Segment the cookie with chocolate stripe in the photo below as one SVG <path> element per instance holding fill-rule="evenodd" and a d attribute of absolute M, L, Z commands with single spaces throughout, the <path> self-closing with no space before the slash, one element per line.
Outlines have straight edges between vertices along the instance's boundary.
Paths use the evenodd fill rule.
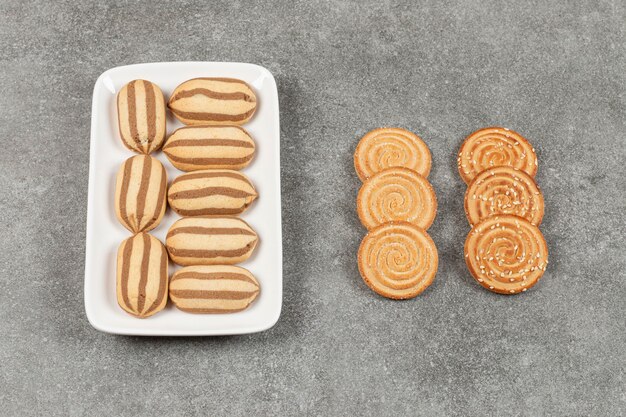
<path fill-rule="evenodd" d="M 232 170 L 205 170 L 183 174 L 175 179 L 168 190 L 168 201 L 173 210 L 182 216 L 228 215 L 241 214 L 257 197 L 257 192 L 248 178 L 242 173 Z"/>
<path fill-rule="evenodd" d="M 117 298 L 119 306 L 131 315 L 141 318 L 146 318 L 158 312 L 164 308 L 167 302 L 168 286 L 168 258 L 166 249 L 159 240 L 147 233 L 140 233 L 123 241 L 118 250 L 117 259 Z"/>
<path fill-rule="evenodd" d="M 158 86 L 146 80 L 134 80 L 123 86 L 117 96 L 117 106 L 120 136 L 124 145 L 129 149 L 138 153 L 148 154 L 160 148 L 165 138 L 166 128 L 165 101 L 162 92 Z"/>
<path fill-rule="evenodd" d="M 196 78 L 184 82 L 176 87 L 169 100 L 168 106 L 174 115 L 183 123 L 187 125 L 240 125 L 246 123 L 255 113 L 257 106 L 257 98 L 251 87 L 244 81 L 232 78 Z"/>
<path fill-rule="evenodd" d="M 258 237 L 255 231 L 242 219 L 232 216 L 225 216 L 221 217 L 186 217 L 178 220 L 169 229 L 166 240 L 166 245 L 172 261 L 182 266 L 197 265 L 235 264 L 244 261 L 250 257 L 258 243 Z"/>
<path fill-rule="evenodd" d="M 169 290 L 170 298 L 176 307 L 181 310 L 192 313 L 231 313 L 245 310 L 258 296 L 260 289 L 259 283 L 253 275 L 247 270 L 238 266 L 222 265 L 206 266 L 190 266 L 182 268 L 173 275 L 170 281 Z"/>
<path fill-rule="evenodd" d="M 255 152 L 255 143 L 247 131 L 239 126 L 189 126 L 178 129 L 170 135 L 163 148 L 163 152 L 175 167 L 183 171 L 191 171 L 209 169 L 233 169 L 238 170 L 247 166 L 253 159 Z"/>
<path fill-rule="evenodd" d="M 166 199 L 167 177 L 164 167 L 158 160 L 148 155 L 137 155 L 126 160 L 120 168 L 117 175 L 115 197 L 115 207 L 116 215 L 121 224 L 133 233 L 152 230 L 159 224 L 163 217 L 166 207 Z"/>

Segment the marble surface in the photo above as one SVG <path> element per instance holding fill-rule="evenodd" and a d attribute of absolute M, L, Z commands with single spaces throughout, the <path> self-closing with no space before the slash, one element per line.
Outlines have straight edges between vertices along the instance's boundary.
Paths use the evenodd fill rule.
<path fill-rule="evenodd" d="M 626 4 L 622 1 L 394 1 L 164 2 L 110 1 L 58 2 L 6 0 L 0 3 L 0 169 L 0 261 L 2 285 L 0 296 L 0 404 L 5 415 L 345 415 L 614 416 L 626 414 L 626 166 Z M 89 326 L 82 303 L 91 92 L 96 79 L 105 69 L 124 64 L 178 60 L 251 62 L 265 66 L 275 75 L 280 93 L 284 252 L 284 309 L 278 324 L 267 332 L 248 336 L 211 338 L 136 338 L 102 334 Z M 439 214 L 430 232 L 441 254 L 437 281 L 419 299 L 403 302 L 390 301 L 373 294 L 360 279 L 354 254 L 364 233 L 355 213 L 355 197 L 360 183 L 353 170 L 352 153 L 361 134 L 380 125 L 403 126 L 421 135 L 433 151 L 432 180 L 439 200 Z M 464 136 L 486 125 L 503 125 L 522 132 L 535 145 L 539 158 L 538 180 L 548 205 L 542 229 L 551 250 L 550 265 L 542 283 L 521 296 L 507 297 L 489 293 L 474 283 L 463 264 L 462 247 L 468 228 L 463 211 L 464 185 L 456 173 L 456 153 Z"/>

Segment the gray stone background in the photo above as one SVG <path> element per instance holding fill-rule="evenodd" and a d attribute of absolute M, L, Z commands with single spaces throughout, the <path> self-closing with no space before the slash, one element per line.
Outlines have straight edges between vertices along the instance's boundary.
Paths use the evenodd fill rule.
<path fill-rule="evenodd" d="M 463 415 L 491 416 L 510 415 L 626 415 L 626 178 L 626 4 L 622 1 L 413 1 L 149 2 L 59 2 L 4 0 L 0 3 L 0 208 L 0 269 L 0 415 L 318 415 L 322 416 Z M 280 96 L 284 250 L 284 309 L 278 324 L 267 332 L 247 336 L 210 338 L 144 338 L 107 335 L 90 328 L 83 310 L 83 279 L 91 94 L 96 77 L 108 68 L 126 64 L 177 60 L 236 61 L 265 65 L 276 77 Z M 551 263 L 543 281 L 531 291 L 514 298 L 491 294 L 474 283 L 463 264 L 462 247 L 468 229 L 462 207 L 465 187 L 456 173 L 455 155 L 463 138 L 477 128 L 496 124 L 518 130 L 532 141 L 539 155 L 538 182 L 546 195 L 547 213 L 542 228 L 549 245 Z M 359 278 L 355 252 L 364 233 L 355 214 L 355 197 L 360 183 L 352 169 L 352 154 L 359 137 L 372 128 L 387 125 L 405 127 L 421 135 L 430 146 L 434 161 L 430 178 L 438 194 L 440 212 L 430 232 L 440 251 L 440 268 L 435 284 L 415 300 L 397 303 L 374 295 Z"/>

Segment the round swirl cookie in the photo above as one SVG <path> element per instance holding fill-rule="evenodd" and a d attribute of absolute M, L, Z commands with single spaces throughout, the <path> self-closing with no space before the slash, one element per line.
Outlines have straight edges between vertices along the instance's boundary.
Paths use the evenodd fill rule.
<path fill-rule="evenodd" d="M 117 298 L 119 306 L 130 314 L 140 318 L 148 317 L 163 309 L 167 303 L 168 285 L 168 257 L 164 246 L 158 239 L 146 233 L 139 233 L 123 241 L 119 248 L 117 256 Z"/>
<path fill-rule="evenodd" d="M 162 92 L 158 86 L 146 80 L 134 80 L 122 87 L 117 96 L 117 106 L 120 136 L 124 145 L 133 152 L 147 154 L 160 148 L 165 138 L 166 127 L 165 101 Z"/>
<path fill-rule="evenodd" d="M 393 222 L 384 224 L 370 231 L 363 240 L 360 246 L 358 254 L 358 263 L 360 274 L 367 285 L 378 294 L 388 298 L 397 299 L 407 299 L 415 297 L 424 291 L 434 280 L 438 266 L 438 255 L 436 246 L 428 234 L 422 229 L 410 223 L 404 222 Z"/>
<path fill-rule="evenodd" d="M 169 187 L 168 194 L 168 201 L 173 210 L 182 216 L 230 215 L 242 213 L 257 198 L 258 194 L 249 179 L 241 172 L 230 170 L 205 170 L 184 174 L 176 178 Z"/>
<path fill-rule="evenodd" d="M 384 170 L 372 176 L 364 182 L 357 196 L 357 213 L 362 223 L 367 229 L 371 229 L 381 224 L 392 221 L 406 221 L 414 224 L 424 229 L 428 229 L 433 222 L 437 211 L 437 200 L 433 187 L 423 176 L 407 168 L 396 167 Z"/>
<path fill-rule="evenodd" d="M 467 237 L 465 244 L 465 258 L 469 271 L 478 283 L 490 291 L 503 294 L 514 294 L 523 292 L 535 285 L 545 272 L 548 261 L 548 250 L 544 237 L 538 228 L 525 219 L 514 215 L 501 215 L 486 218 L 475 226 Z"/>
<path fill-rule="evenodd" d="M 222 217 L 188 217 L 180 219 L 173 224 L 169 230 L 166 239 L 166 244 L 171 260 L 182 266 L 197 265 L 207 265 L 234 264 L 242 262 L 249 258 L 253 252 L 258 242 L 258 237 L 255 231 L 242 219 L 232 216 Z"/>
<path fill-rule="evenodd" d="M 230 78 L 196 78 L 184 82 L 176 87 L 167 105 L 174 115 L 183 123 L 187 125 L 240 125 L 245 123 L 254 115 L 257 105 L 256 95 L 250 86 L 242 80 Z"/>
<path fill-rule="evenodd" d="M 537 226 L 541 223 L 544 212 L 544 202 L 542 193 L 532 177 L 520 170 L 506 166 L 501 166 L 485 170 L 475 177 L 469 185 L 465 195 L 465 210 L 470 225 L 474 225 L 486 217 L 503 214 L 513 214 L 524 218 Z"/>
<path fill-rule="evenodd" d="M 467 137 L 461 147 L 457 161 L 459 173 L 466 184 L 470 183 L 478 174 L 487 169 L 499 166 L 509 166 L 521 170 L 534 177 L 537 170 L 537 158 L 534 149 L 526 139 L 518 133 L 508 129 L 499 127 L 490 127 L 476 131 Z"/>
<path fill-rule="evenodd" d="M 170 281 L 169 290 L 170 298 L 176 307 L 181 310 L 192 313 L 231 313 L 245 310 L 258 296 L 260 289 L 259 283 L 249 271 L 238 266 L 222 265 L 206 266 L 190 266 L 182 268 L 173 275 Z"/>
<path fill-rule="evenodd" d="M 354 163 L 357 174 L 362 181 L 385 169 L 393 167 L 406 167 L 427 178 L 431 168 L 431 157 L 430 150 L 420 137 L 404 129 L 398 128 L 380 128 L 371 131 L 362 138 L 357 146 L 354 156 Z"/>
<path fill-rule="evenodd" d="M 255 151 L 255 143 L 246 130 L 237 126 L 188 126 L 176 130 L 168 139 L 163 148 L 163 152 L 174 166 L 183 171 L 191 171 L 209 169 L 241 169 L 245 167 L 252 161 Z"/>
<path fill-rule="evenodd" d="M 166 209 L 166 198 L 167 178 L 165 169 L 159 161 L 148 155 L 137 155 L 126 160 L 119 169 L 116 180 L 115 203 L 116 215 L 121 224 L 131 232 L 136 233 L 153 229 L 161 222 Z"/>

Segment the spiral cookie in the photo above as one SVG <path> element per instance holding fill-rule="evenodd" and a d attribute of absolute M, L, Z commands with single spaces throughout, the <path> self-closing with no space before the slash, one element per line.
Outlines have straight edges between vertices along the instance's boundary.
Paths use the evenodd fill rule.
<path fill-rule="evenodd" d="M 470 272 L 480 285 L 494 292 L 504 294 L 514 294 L 525 291 L 535 285 L 545 271 L 548 261 L 548 250 L 544 237 L 539 229 L 523 218 L 512 215 L 501 215 L 487 218 L 476 225 L 467 237 L 465 244 L 465 259 Z"/>
<path fill-rule="evenodd" d="M 508 166 L 501 166 L 485 170 L 475 177 L 469 185 L 465 195 L 465 210 L 470 225 L 474 225 L 483 219 L 494 215 L 511 214 L 523 217 L 537 227 L 541 222 L 544 212 L 544 203 L 542 194 L 532 177 L 524 172 Z"/>
<path fill-rule="evenodd" d="M 395 222 L 384 224 L 370 231 L 365 237 L 360 246 L 358 254 L 358 264 L 361 275 L 368 286 L 377 293 L 385 297 L 395 299 L 407 299 L 415 297 L 426 289 L 434 280 L 438 266 L 438 255 L 436 247 L 429 235 L 422 229 L 412 224 L 405 222 Z"/>
<path fill-rule="evenodd" d="M 398 128 L 380 128 L 371 131 L 362 138 L 357 146 L 354 157 L 354 161 L 356 172 L 362 181 L 383 170 L 392 167 L 406 167 L 427 177 L 431 168 L 431 154 L 426 144 L 416 135 L 406 130 Z"/>
<path fill-rule="evenodd" d="M 509 129 L 498 127 L 491 127 L 478 130 L 467 137 L 462 146 L 457 160 L 460 175 L 467 184 L 481 172 L 487 169 L 498 166 L 509 166 L 521 170 L 534 177 L 537 170 L 537 159 L 534 149 L 526 139 L 519 134 Z"/>
<path fill-rule="evenodd" d="M 429 182 L 421 175 L 407 168 L 394 167 L 380 172 L 365 181 L 358 194 L 357 201 L 357 212 L 362 223 L 367 229 L 371 229 L 381 224 L 392 221 L 407 221 L 425 229 L 431 225 L 436 215 L 437 203 L 435 192 Z"/>

